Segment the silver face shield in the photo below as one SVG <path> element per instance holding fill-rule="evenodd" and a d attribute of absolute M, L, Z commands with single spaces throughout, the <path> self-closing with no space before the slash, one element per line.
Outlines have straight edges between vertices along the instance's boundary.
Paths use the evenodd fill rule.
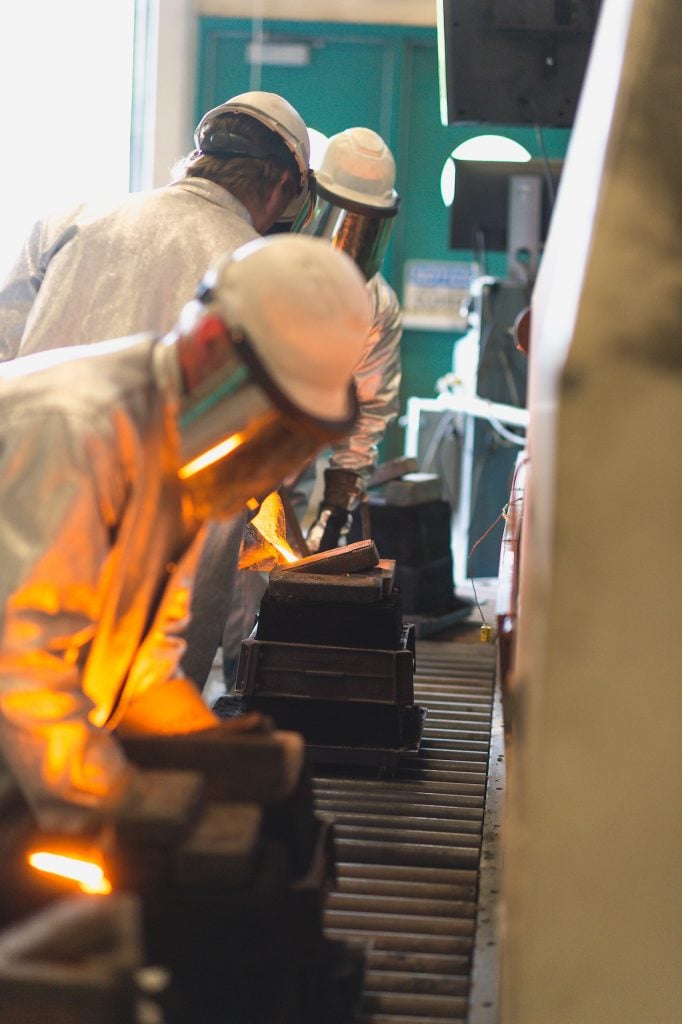
<path fill-rule="evenodd" d="M 301 215 L 295 220 L 292 231 L 327 239 L 335 248 L 339 248 L 352 258 L 368 281 L 380 269 L 390 238 L 398 208 L 398 201 L 393 207 L 381 208 L 341 198 L 326 190 L 318 181 L 316 185 L 315 202 L 312 213 L 305 222 Z"/>
<path fill-rule="evenodd" d="M 343 421 L 321 420 L 297 408 L 280 390 L 270 377 L 243 333 L 232 330 L 231 335 L 235 348 L 233 358 L 217 373 L 181 399 L 177 413 L 180 447 L 180 466 L 178 473 L 192 501 L 198 518 L 229 517 L 239 512 L 250 498 L 261 499 L 279 486 L 284 478 L 298 469 L 321 449 L 350 432 L 357 415 L 357 401 L 353 385 L 349 393 L 350 416 Z"/>

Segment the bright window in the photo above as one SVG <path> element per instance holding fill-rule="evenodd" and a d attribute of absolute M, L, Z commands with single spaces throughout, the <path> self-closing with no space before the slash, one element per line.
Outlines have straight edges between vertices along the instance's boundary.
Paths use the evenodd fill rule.
<path fill-rule="evenodd" d="M 130 158 L 130 132 L 133 67 L 134 0 L 24 0 L 0 5 L 0 150 L 2 187 L 0 191 L 0 275 L 7 271 L 30 224 L 43 214 L 84 199 L 124 193 L 128 190 Z"/>

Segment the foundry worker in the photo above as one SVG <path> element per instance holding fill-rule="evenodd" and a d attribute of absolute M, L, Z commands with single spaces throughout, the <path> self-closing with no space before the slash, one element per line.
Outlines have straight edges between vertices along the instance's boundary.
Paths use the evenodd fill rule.
<path fill-rule="evenodd" d="M 234 97 L 203 115 L 194 135 L 195 148 L 174 168 L 175 180 L 161 188 L 129 195 L 116 204 L 82 204 L 64 213 L 47 217 L 34 226 L 4 283 L 0 282 L 0 361 L 48 349 L 131 335 L 142 330 L 164 333 L 173 327 L 184 303 L 192 297 L 197 283 L 214 259 L 267 232 L 278 220 L 289 220 L 311 201 L 308 130 L 298 113 L 281 95 L 254 90 Z"/>
<path fill-rule="evenodd" d="M 298 218 L 292 230 L 328 239 L 333 246 L 351 256 L 365 277 L 372 307 L 372 321 L 361 358 L 353 373 L 359 404 L 359 415 L 353 431 L 333 444 L 324 474 L 324 487 L 316 517 L 307 534 L 307 545 L 310 553 L 333 548 L 344 542 L 351 525 L 353 512 L 366 496 L 366 483 L 377 463 L 379 445 L 389 424 L 398 414 L 401 373 L 400 344 L 402 333 L 402 316 L 397 296 L 380 271 L 399 207 L 399 198 L 395 188 L 395 163 L 392 153 L 380 135 L 368 128 L 354 127 L 331 136 L 316 174 L 316 197 L 312 216 Z"/>
<path fill-rule="evenodd" d="M 135 773 L 125 759 L 115 733 L 183 733 L 215 728 L 220 724 L 178 667 L 191 580 L 207 517 L 234 516 L 249 498 L 261 498 L 317 451 L 350 429 L 357 408 L 351 378 L 369 327 L 369 307 L 365 285 L 353 262 L 323 241 L 286 235 L 254 241 L 216 262 L 170 335 L 147 334 L 20 358 L 0 367 L 0 742 L 0 751 L 44 828 L 73 829 L 124 802 Z"/>
<path fill-rule="evenodd" d="M 306 538 L 310 554 L 344 544 L 356 509 L 366 499 L 366 483 L 377 463 L 379 445 L 390 422 L 398 415 L 401 372 L 402 317 L 398 298 L 380 271 L 399 208 L 399 197 L 395 189 L 395 159 L 380 134 L 364 127 L 353 127 L 331 137 L 319 159 L 313 162 L 315 177 L 315 202 L 312 212 L 303 209 L 292 226 L 292 231 L 327 238 L 331 244 L 352 257 L 364 275 L 373 317 L 354 376 L 360 408 L 353 431 L 334 442 L 323 456 L 324 488 L 317 512 Z M 204 549 L 195 590 L 184 667 L 200 686 L 205 685 L 218 647 L 222 644 L 224 677 L 228 688 L 234 682 L 241 643 L 251 630 L 266 583 L 262 573 L 225 569 L 236 562 L 225 557 L 225 552 L 238 546 L 244 522 L 233 524 L 234 539 L 218 545 L 215 531 Z M 313 463 L 288 490 L 292 505 L 303 514 L 314 484 L 315 467 Z"/>

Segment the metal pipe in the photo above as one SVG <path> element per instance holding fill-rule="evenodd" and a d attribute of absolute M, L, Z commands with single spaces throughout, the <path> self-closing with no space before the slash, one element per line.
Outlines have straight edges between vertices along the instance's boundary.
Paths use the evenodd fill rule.
<path fill-rule="evenodd" d="M 414 812 L 414 804 L 393 799 L 385 802 L 353 799 L 343 800 L 326 799 L 318 796 L 315 801 L 315 806 L 319 812 L 329 812 L 335 815 L 342 814 L 372 814 L 409 815 Z M 480 810 L 467 807 L 448 806 L 441 802 L 435 803 L 424 801 L 418 809 L 420 816 L 438 818 L 453 818 L 461 822 L 466 821 L 472 823 L 479 828 L 482 821 L 482 814 Z"/>
<path fill-rule="evenodd" d="M 460 821 L 446 816 L 389 816 L 336 811 L 333 817 L 338 831 L 342 827 L 350 827 L 357 829 L 366 828 L 366 835 L 376 834 L 379 829 L 387 832 L 393 829 L 406 833 L 413 831 L 425 836 L 438 833 L 471 834 L 480 845 L 481 827 L 479 822 Z"/>
<path fill-rule="evenodd" d="M 422 847 L 429 846 L 446 848 L 455 847 L 469 848 L 479 851 L 481 842 L 479 834 L 450 833 L 446 831 L 400 828 L 395 826 L 391 828 L 371 827 L 356 827 L 350 824 L 339 823 L 335 824 L 335 839 L 346 840 L 365 839 L 371 842 L 392 843 L 402 841 Z"/>
<path fill-rule="evenodd" d="M 431 954 L 453 956 L 468 956 L 473 946 L 473 937 L 466 935 L 440 935 L 405 932 L 392 932 L 377 930 L 371 933 L 372 950 Z M 367 943 L 367 929 L 351 928 L 345 919 L 338 917 L 336 925 L 330 920 L 325 920 L 326 925 L 325 932 L 330 938 Z"/>
<path fill-rule="evenodd" d="M 409 953 L 394 951 L 386 951 L 369 948 L 366 954 L 366 964 L 368 970 L 379 970 L 400 971 L 410 974 L 446 975 L 453 978 L 463 976 L 468 980 L 469 957 L 461 955 L 443 955 L 423 953 Z"/>
<path fill-rule="evenodd" d="M 419 768 L 430 772 L 435 770 L 442 771 L 450 771 L 453 766 L 457 766 L 458 770 L 474 774 L 486 774 L 487 768 L 486 762 L 462 759 L 456 756 L 457 751 L 450 751 L 454 755 L 450 758 L 445 757 L 439 758 L 432 757 L 427 759 L 418 754 L 406 754 L 400 762 L 407 768 Z"/>
<path fill-rule="evenodd" d="M 328 911 L 339 911 L 378 914 L 401 914 L 407 919 L 415 914 L 452 919 L 459 918 L 474 918 L 476 913 L 476 903 L 468 901 L 438 900 L 427 900 L 420 898 L 376 896 L 359 895 L 335 892 L 330 895 L 327 905 Z"/>
<path fill-rule="evenodd" d="M 417 995 L 404 995 L 394 994 L 390 995 L 367 993 L 364 1001 L 366 1010 L 373 1014 L 395 1013 L 400 1015 L 401 1020 L 405 1022 L 405 1015 L 418 1014 L 423 1018 L 426 1014 L 432 1018 L 445 1019 L 450 1024 L 458 1018 L 465 1018 L 468 1000 L 456 997 Z"/>
<path fill-rule="evenodd" d="M 476 887 L 474 883 L 466 885 L 455 885 L 420 882 L 382 880 L 377 878 L 345 877 L 337 877 L 333 893 L 374 896 L 406 897 L 423 900 L 444 900 L 472 902 L 476 895 Z"/>
<path fill-rule="evenodd" d="M 434 758 L 449 761 L 455 761 L 459 759 L 470 762 L 477 762 L 487 765 L 488 749 L 478 750 L 472 746 L 466 747 L 459 744 L 454 747 L 447 747 L 441 740 L 435 740 L 422 744 L 418 756 L 429 759 L 430 764 Z M 410 757 L 418 755 L 406 755 Z"/>
<path fill-rule="evenodd" d="M 484 786 L 467 783 L 444 782 L 440 780 L 430 779 L 426 780 L 415 780 L 399 785 L 395 783 L 383 783 L 387 788 L 387 792 L 400 793 L 403 799 L 413 798 L 417 803 L 424 795 L 433 794 L 445 794 L 457 796 L 457 800 L 470 806 L 482 806 L 481 798 L 484 794 Z M 381 791 L 382 782 L 362 780 L 362 785 L 357 786 L 358 791 L 379 794 Z M 340 785 L 335 788 L 348 790 L 347 780 L 340 780 Z M 330 792 L 334 790 L 333 784 L 329 784 L 329 780 L 324 780 Z M 320 792 L 316 784 L 316 791 Z"/>
<path fill-rule="evenodd" d="M 388 880 L 442 884 L 463 885 L 476 885 L 478 873 L 474 870 L 420 866 L 388 865 L 379 865 L 361 862 L 345 862 L 339 859 L 337 863 L 338 870 L 347 878 L 355 877 L 384 879 Z"/>
<path fill-rule="evenodd" d="M 338 836 L 335 845 L 338 856 L 343 859 L 360 859 L 366 862 L 381 864 L 425 865 L 432 867 L 455 867 L 476 868 L 479 860 L 479 849 L 460 846 L 430 845 L 418 845 L 403 843 L 385 843 L 343 838 Z"/>
<path fill-rule="evenodd" d="M 472 937 L 474 932 L 474 919 L 432 918 L 425 916 L 411 915 L 407 918 L 402 915 L 393 915 L 389 913 L 363 913 L 355 911 L 345 911 L 329 910 L 324 912 L 327 926 L 334 928 L 342 927 L 362 931 L 370 931 L 395 932 L 403 934 L 416 934 Z"/>
<path fill-rule="evenodd" d="M 426 974 L 415 973 L 407 976 L 404 972 L 397 971 L 370 969 L 365 976 L 365 992 L 407 993 L 431 995 L 460 996 L 466 996 L 468 992 L 469 981 L 467 977 L 460 977 L 443 974 Z"/>
<path fill-rule="evenodd" d="M 431 771 L 425 767 L 408 768 L 399 768 L 396 774 L 397 779 L 411 779 L 418 781 L 458 783 L 462 785 L 469 785 L 472 792 L 476 792 L 480 787 L 485 788 L 475 773 L 455 771 Z"/>

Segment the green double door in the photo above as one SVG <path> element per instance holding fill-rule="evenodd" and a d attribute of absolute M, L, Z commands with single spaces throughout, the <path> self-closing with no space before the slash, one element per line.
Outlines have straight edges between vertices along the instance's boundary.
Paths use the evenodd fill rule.
<path fill-rule="evenodd" d="M 386 140 L 396 158 L 401 209 L 382 271 L 402 298 L 403 267 L 406 260 L 468 260 L 472 253 L 449 250 L 449 213 L 441 197 L 440 181 L 443 167 L 454 146 L 484 130 L 476 126 L 441 126 L 439 116 L 436 29 L 330 23 L 268 21 L 262 26 L 266 41 L 281 44 L 304 44 L 308 62 L 302 65 L 267 63 L 255 69 L 247 59 L 253 32 L 251 21 L 242 19 L 201 18 L 195 123 L 203 112 L 231 96 L 255 88 L 280 93 L 296 107 L 308 126 L 330 135 L 356 124 L 374 129 Z M 436 380 L 451 368 L 453 345 L 459 335 L 449 331 L 406 329 L 402 342 L 403 410 L 406 396 L 434 397 Z M 385 459 L 402 453 L 403 433 L 397 424 L 390 428 L 382 451 Z M 563 156 L 568 135 L 564 129 L 544 133 L 549 156 Z M 504 132 L 526 145 L 533 155 L 539 155 L 532 127 Z M 503 261 L 491 266 L 492 273 L 505 274 Z"/>

